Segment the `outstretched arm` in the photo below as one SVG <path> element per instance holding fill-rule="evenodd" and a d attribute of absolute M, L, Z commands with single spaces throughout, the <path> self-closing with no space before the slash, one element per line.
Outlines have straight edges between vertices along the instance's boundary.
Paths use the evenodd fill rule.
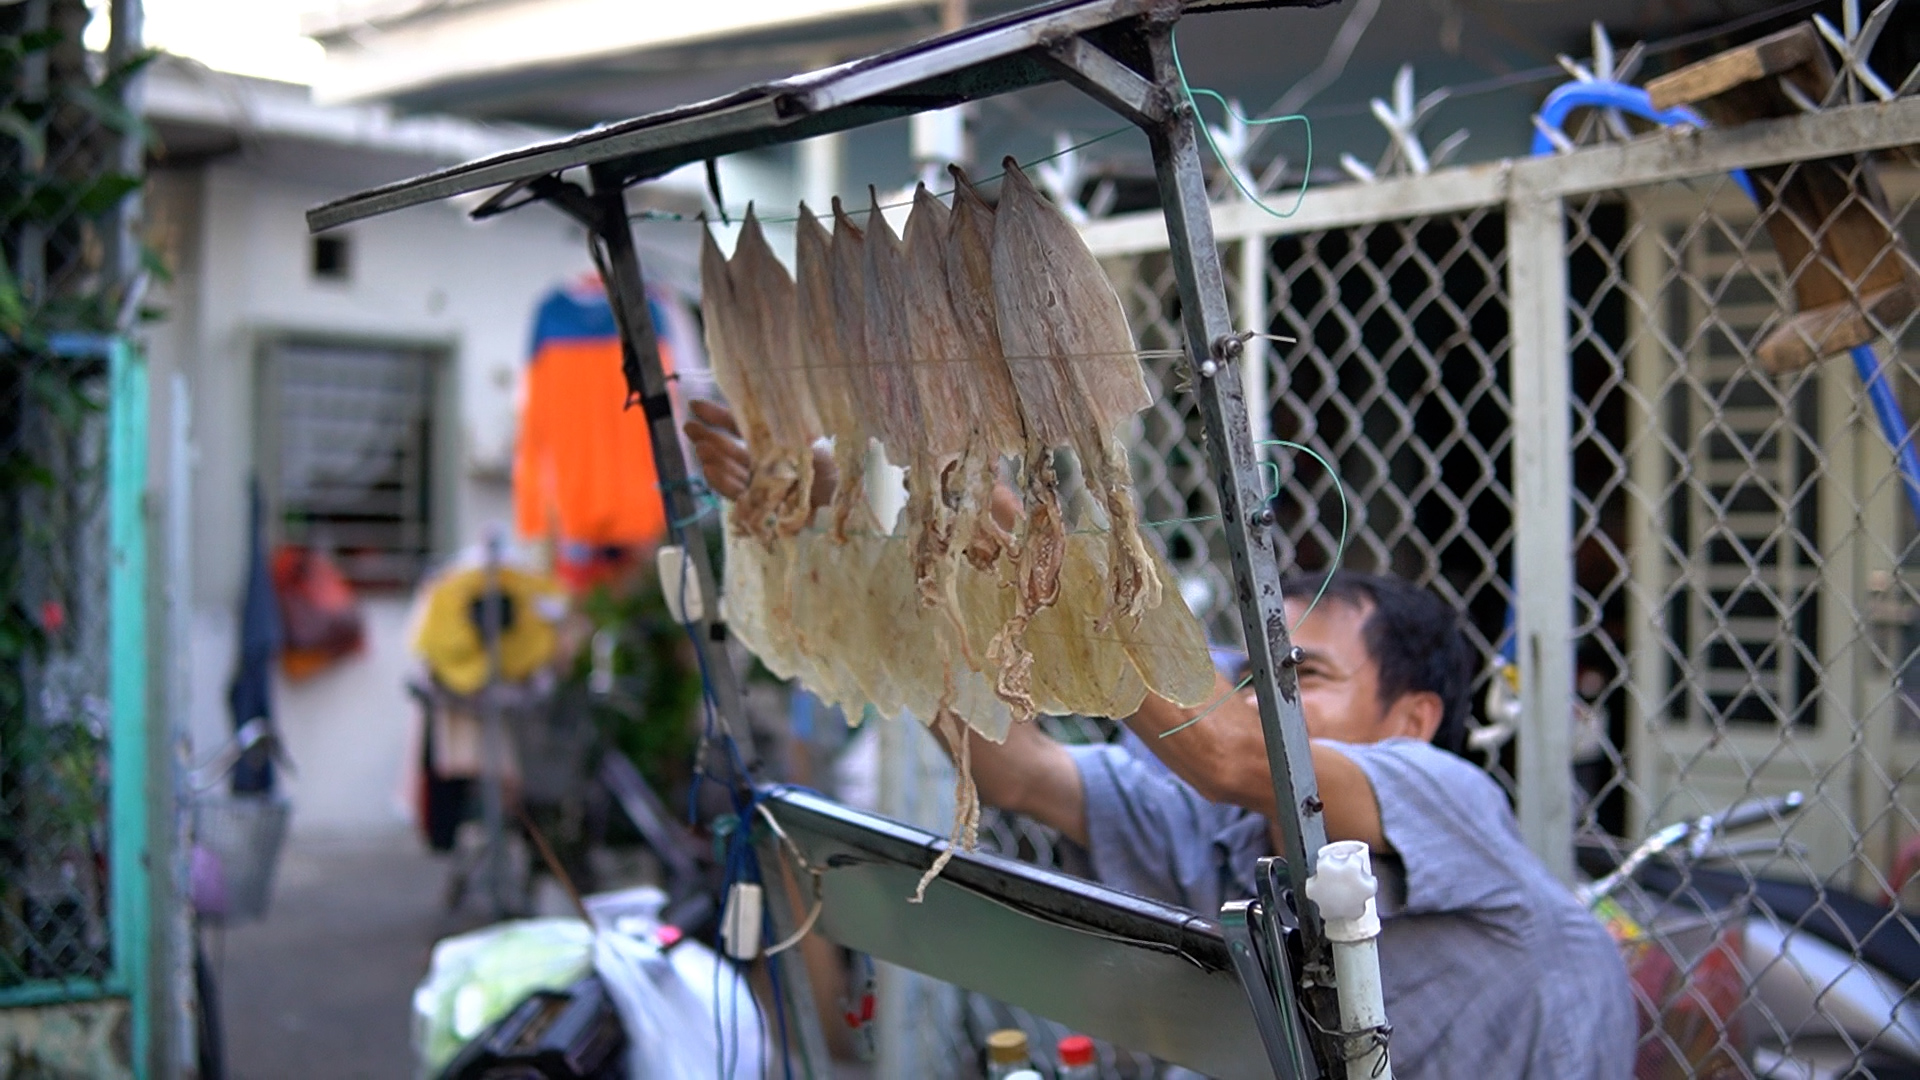
<path fill-rule="evenodd" d="M 1030 817 L 1085 846 L 1089 837 L 1084 788 L 1079 770 L 1066 748 L 1041 731 L 1035 723 L 1012 723 L 1004 743 L 995 744 L 967 727 L 972 773 L 983 804 Z M 938 727 L 930 728 L 951 759 L 956 753 Z"/>
<path fill-rule="evenodd" d="M 1211 801 L 1242 807 L 1273 819 L 1277 809 L 1264 736 L 1252 691 L 1236 689 L 1218 674 L 1209 704 L 1189 709 L 1150 694 L 1139 711 L 1126 723 L 1173 772 Z M 1323 803 L 1328 840 L 1363 840 L 1376 852 L 1387 850 L 1377 800 L 1365 773 L 1333 744 L 1317 741 L 1311 743 L 1312 763 Z M 1199 722 L 1166 737 L 1161 736 L 1217 703 Z"/>

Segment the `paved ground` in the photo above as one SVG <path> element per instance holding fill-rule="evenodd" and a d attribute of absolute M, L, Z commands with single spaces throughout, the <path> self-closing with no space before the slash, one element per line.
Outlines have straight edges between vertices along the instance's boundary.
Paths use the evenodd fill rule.
<path fill-rule="evenodd" d="M 448 873 L 446 860 L 430 856 L 412 831 L 397 830 L 333 839 L 291 837 L 284 851 L 269 916 L 260 923 L 205 934 L 205 942 L 219 987 L 230 1080 L 409 1080 L 415 1074 L 410 1038 L 411 995 L 427 968 L 431 947 L 439 938 L 486 922 L 478 897 L 456 918 L 442 912 Z M 842 1063 L 835 1068 L 838 1080 L 867 1080 L 865 1068 Z M 542 910 L 565 904 L 550 887 L 539 897 Z"/>
<path fill-rule="evenodd" d="M 231 1080 L 402 1080 L 412 1075 L 409 1025 L 411 992 L 425 971 L 432 942 L 457 928 L 441 914 L 446 865 L 430 856 L 413 833 L 396 831 L 331 840 L 291 838 L 285 851 L 269 917 L 260 923 L 208 934 L 207 945 L 219 986 Z"/>

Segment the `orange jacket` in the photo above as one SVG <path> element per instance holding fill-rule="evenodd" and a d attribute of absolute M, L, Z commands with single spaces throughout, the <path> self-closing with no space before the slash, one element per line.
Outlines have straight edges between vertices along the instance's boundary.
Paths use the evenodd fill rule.
<path fill-rule="evenodd" d="M 639 408 L 627 409 L 620 340 L 604 293 L 559 288 L 543 302 L 536 320 L 531 358 L 526 374 L 513 476 L 516 528 L 523 537 L 547 537 L 557 528 L 561 540 L 594 545 L 625 545 L 657 542 L 665 533 L 666 522 L 655 471 L 646 416 Z M 663 343 L 660 359 L 670 373 L 671 357 Z"/>

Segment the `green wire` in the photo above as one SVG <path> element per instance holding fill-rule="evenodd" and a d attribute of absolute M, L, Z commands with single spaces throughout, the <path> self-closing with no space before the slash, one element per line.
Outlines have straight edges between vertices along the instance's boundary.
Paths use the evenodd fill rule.
<path fill-rule="evenodd" d="M 1236 111 L 1224 96 L 1211 89 L 1192 87 L 1188 81 L 1179 54 L 1176 29 L 1170 41 L 1174 67 L 1189 107 L 1193 109 L 1199 130 L 1236 189 L 1255 206 L 1272 217 L 1284 219 L 1298 214 L 1308 189 L 1313 159 L 1312 127 L 1310 119 L 1301 113 L 1267 118 L 1249 118 Z M 1204 96 L 1215 100 L 1228 115 L 1249 126 L 1261 126 L 1297 121 L 1303 125 L 1306 145 L 1306 159 L 1299 190 L 1293 207 L 1285 211 L 1275 210 L 1244 184 L 1236 171 L 1228 166 L 1227 159 L 1215 142 L 1211 129 L 1199 114 L 1196 96 Z"/>
<path fill-rule="evenodd" d="M 1332 574 L 1343 558 L 1349 535 L 1349 512 L 1348 501 L 1337 473 L 1326 459 L 1309 447 L 1288 440 L 1271 439 L 1255 442 L 1257 447 L 1276 446 L 1304 453 L 1313 458 L 1327 473 L 1334 485 L 1341 504 L 1341 527 L 1333 563 L 1312 600 L 1290 629 L 1298 627 L 1318 605 L 1330 583 Z M 1161 733 L 1156 737 L 1164 739 L 1198 723 L 1225 702 L 1248 687 L 1253 679 L 1251 674 L 1199 713 L 1185 721 Z M 1278 465 L 1263 460 L 1262 466 L 1270 466 L 1275 470 L 1277 495 Z"/>
<path fill-rule="evenodd" d="M 1332 573 L 1342 562 L 1349 537 L 1349 504 L 1338 474 L 1327 460 L 1309 447 L 1289 440 L 1270 439 L 1256 442 L 1256 446 L 1276 446 L 1304 453 L 1311 457 L 1325 470 L 1335 487 L 1341 508 L 1341 528 L 1332 565 L 1313 599 L 1292 626 L 1296 629 L 1317 606 L 1330 583 Z"/>

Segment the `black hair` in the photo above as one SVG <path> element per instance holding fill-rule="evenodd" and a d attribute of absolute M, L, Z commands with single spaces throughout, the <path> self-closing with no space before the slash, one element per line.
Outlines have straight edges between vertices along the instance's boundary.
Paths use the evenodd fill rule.
<path fill-rule="evenodd" d="M 1368 613 L 1362 627 L 1363 641 L 1378 670 L 1378 699 L 1384 709 L 1409 692 L 1435 693 L 1444 705 L 1443 717 L 1431 741 L 1436 746 L 1464 756 L 1471 709 L 1472 656 L 1457 613 L 1431 591 L 1398 578 L 1341 570 L 1328 574 L 1296 574 L 1281 582 L 1286 597 L 1310 600 L 1324 588 L 1320 603 L 1338 602 Z"/>

